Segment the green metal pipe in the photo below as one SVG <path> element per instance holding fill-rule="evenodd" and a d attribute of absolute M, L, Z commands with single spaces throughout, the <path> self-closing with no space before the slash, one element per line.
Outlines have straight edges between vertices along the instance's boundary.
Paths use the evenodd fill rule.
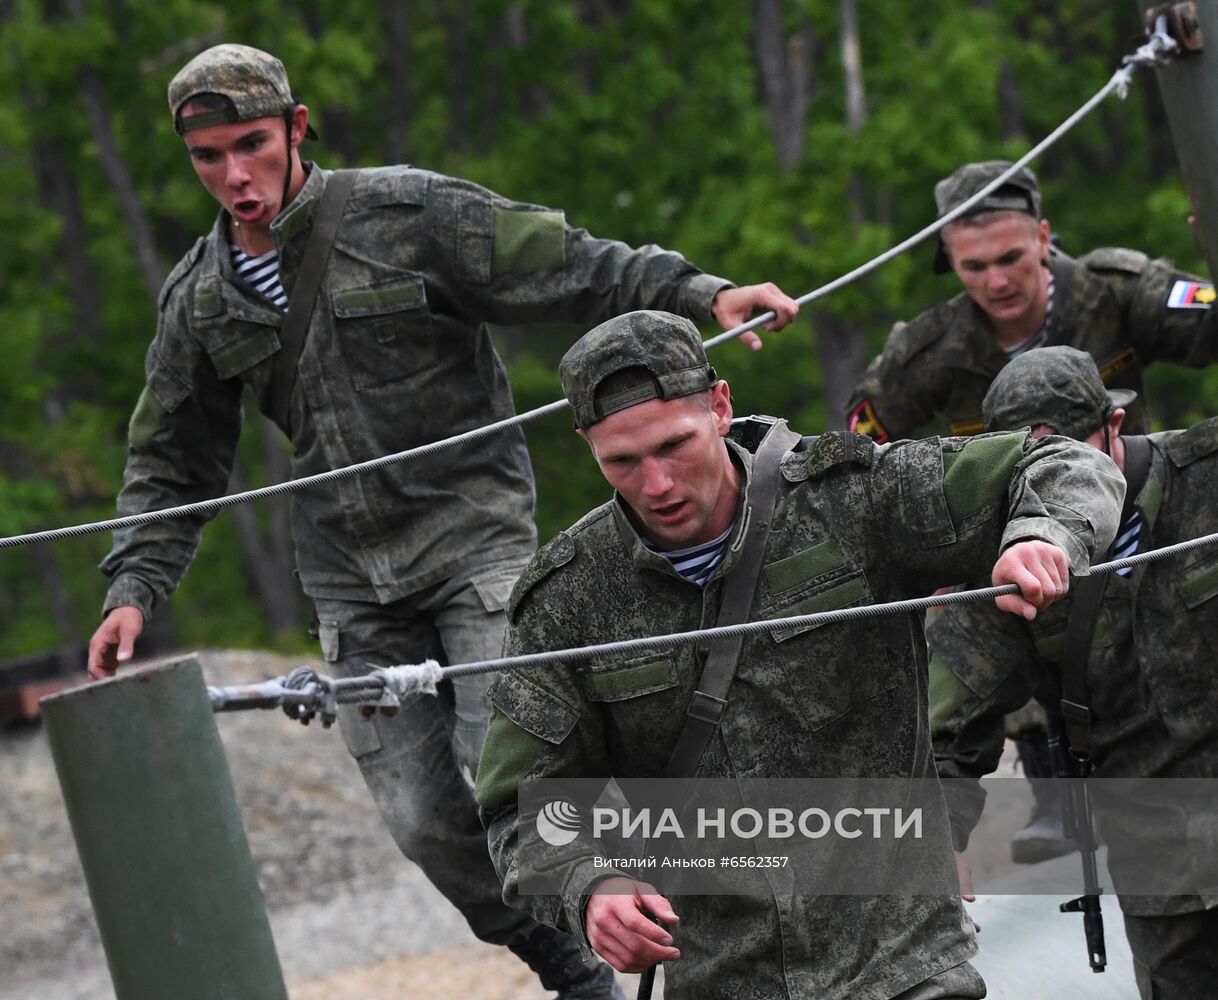
<path fill-rule="evenodd" d="M 198 660 L 192 657 L 121 673 L 113 679 L 83 686 L 44 699 L 40 707 L 118 1000 L 287 1000 L 287 993 L 249 847 Z"/>

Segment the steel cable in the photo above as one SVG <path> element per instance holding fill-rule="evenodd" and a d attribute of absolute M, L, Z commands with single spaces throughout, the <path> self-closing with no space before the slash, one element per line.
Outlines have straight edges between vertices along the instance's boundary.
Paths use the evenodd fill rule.
<path fill-rule="evenodd" d="M 324 678 L 317 691 L 319 708 L 328 684 L 340 703 L 374 704 L 382 699 L 385 675 L 405 691 L 421 690 L 427 680 L 453 678 L 536 666 L 579 662 L 607 655 L 623 655 L 707 644 L 716 640 L 794 628 L 810 628 L 843 622 L 922 612 L 933 607 L 979 602 L 1019 592 L 1016 583 L 932 596 L 710 628 L 474 662 L 437 668 L 434 662 L 385 668 L 381 674 L 339 679 Z M 234 688 L 214 687 L 208 688 L 214 710 L 221 711 L 275 707 L 283 702 L 267 699 L 277 683 L 287 690 L 285 677 L 261 684 Z M 1218 543 L 1218 532 L 1091 567 L 1090 575 L 1101 575 L 1162 560 Z"/>
<path fill-rule="evenodd" d="M 0 550 L 103 532 L 195 515 L 209 514 L 227 507 L 294 492 L 435 453 L 461 444 L 477 441 L 569 407 L 565 399 L 441 440 L 357 464 L 240 493 L 144 513 L 0 538 Z M 1115 90 L 1124 99 L 1135 68 L 1156 64 L 1177 49 L 1176 43 L 1165 32 L 1162 20 L 1150 39 L 1129 56 L 1101 89 L 1008 170 L 955 209 L 881 255 L 795 300 L 803 306 L 861 278 L 934 234 L 1006 182 L 1008 178 L 1053 145 Z M 704 342 L 709 351 L 777 318 L 771 310 Z"/>

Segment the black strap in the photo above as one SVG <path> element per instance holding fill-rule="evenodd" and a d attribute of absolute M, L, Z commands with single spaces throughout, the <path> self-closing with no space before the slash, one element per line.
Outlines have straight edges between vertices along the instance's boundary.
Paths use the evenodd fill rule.
<path fill-rule="evenodd" d="M 1052 320 L 1055 330 L 1064 333 L 1074 327 L 1069 312 L 1072 306 L 1070 295 L 1077 266 L 1076 260 L 1063 252 L 1058 251 L 1050 255 L 1050 269 L 1054 276 L 1055 315 Z M 1059 341 L 1051 336 L 1049 340 L 1050 345 Z"/>
<path fill-rule="evenodd" d="M 297 380 L 299 360 L 308 331 L 322 279 L 343 211 L 356 179 L 357 170 L 338 170 L 329 176 L 319 202 L 300 266 L 291 291 L 287 313 L 280 334 L 280 350 L 275 356 L 270 387 L 270 401 L 271 415 L 285 432 L 289 430 L 290 399 Z"/>
<path fill-rule="evenodd" d="M 1111 574 L 1100 577 L 1085 577 L 1078 581 L 1067 623 L 1062 680 L 1061 714 L 1065 720 L 1070 751 L 1077 760 L 1085 764 L 1090 760 L 1090 726 L 1091 716 L 1086 672 L 1099 612 Z M 1151 450 L 1149 439 L 1144 436 L 1132 436 L 1120 439 L 1124 445 L 1124 474 L 1127 485 L 1126 499 L 1121 518 L 1122 525 L 1134 508 L 1134 503 L 1144 486 L 1150 470 Z"/>
<path fill-rule="evenodd" d="M 780 479 L 779 466 L 782 456 L 800 441 L 800 437 L 788 429 L 784 421 L 778 420 L 769 430 L 754 458 L 748 496 L 746 535 L 740 559 L 724 583 L 717 624 L 721 626 L 738 624 L 746 620 L 755 594 L 768 538 Z M 687 710 L 687 718 L 667 766 L 666 777 L 692 777 L 696 771 L 706 747 L 717 730 L 727 703 L 727 694 L 736 670 L 743 637 L 732 637 L 711 644 L 698 686 Z"/>

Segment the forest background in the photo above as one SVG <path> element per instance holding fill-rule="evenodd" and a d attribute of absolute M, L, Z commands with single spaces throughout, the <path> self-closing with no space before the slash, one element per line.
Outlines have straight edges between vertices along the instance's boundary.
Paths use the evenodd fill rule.
<path fill-rule="evenodd" d="M 966 160 L 1019 156 L 1102 86 L 1141 31 L 1135 4 L 1093 0 L 561 0 L 251 0 L 230 4 L 177 0 L 0 0 L 0 536 L 112 516 L 124 460 L 127 420 L 143 383 L 143 355 L 155 329 L 155 295 L 172 264 L 210 227 L 216 209 L 196 180 L 165 108 L 165 85 L 179 66 L 209 44 L 237 40 L 278 53 L 322 137 L 305 155 L 328 167 L 404 162 L 476 180 L 511 198 L 565 209 L 569 221 L 598 235 L 678 249 L 703 268 L 743 284 L 770 280 L 797 296 L 854 267 L 933 220 L 932 184 Z M 1067 253 L 1108 245 L 1135 247 L 1197 271 L 1204 266 L 1153 74 L 1142 71 L 1125 103 L 1112 98 L 1037 164 L 1047 213 Z M 958 291 L 954 276 L 932 276 L 928 243 L 812 307 L 755 356 L 736 343 L 718 349 L 713 361 L 732 385 L 737 411 L 782 414 L 804 434 L 841 426 L 844 397 L 893 324 Z M 309 612 L 293 576 L 286 500 L 229 509 L 209 525 L 195 565 L 151 632 L 158 645 L 310 648 L 303 629 Z M 0 660 L 53 648 L 75 656 L 97 622 L 105 584 L 95 566 L 109 548 L 109 535 L 0 552 Z M 607 497 L 607 488 L 564 414 L 533 424 L 527 435 L 537 475 L 539 532 L 543 540 Z M 497 329 L 520 411 L 560 397 L 555 363 L 578 329 Z M 1208 414 L 1218 395 L 1218 374 L 1157 366 L 1150 377 L 1157 427 L 1183 426 Z M 286 478 L 290 446 L 249 406 L 232 491 Z"/>

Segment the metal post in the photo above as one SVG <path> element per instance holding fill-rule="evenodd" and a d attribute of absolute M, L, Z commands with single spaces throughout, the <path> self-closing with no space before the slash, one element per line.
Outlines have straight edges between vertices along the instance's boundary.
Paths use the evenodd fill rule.
<path fill-rule="evenodd" d="M 1210 0 L 1199 3 L 1149 3 L 1145 0 L 1138 0 L 1138 11 L 1153 22 L 1156 15 L 1167 17 L 1168 32 L 1181 45 L 1180 54 L 1155 71 L 1162 95 L 1176 152 L 1196 217 L 1195 230 L 1205 253 L 1211 276 L 1218 279 L 1218 6 Z"/>
<path fill-rule="evenodd" d="M 116 678 L 59 693 L 41 702 L 45 725 L 118 1000 L 214 1000 L 218 997 L 287 1000 L 287 994 L 248 844 L 198 660 L 193 657 L 120 673 Z"/>

